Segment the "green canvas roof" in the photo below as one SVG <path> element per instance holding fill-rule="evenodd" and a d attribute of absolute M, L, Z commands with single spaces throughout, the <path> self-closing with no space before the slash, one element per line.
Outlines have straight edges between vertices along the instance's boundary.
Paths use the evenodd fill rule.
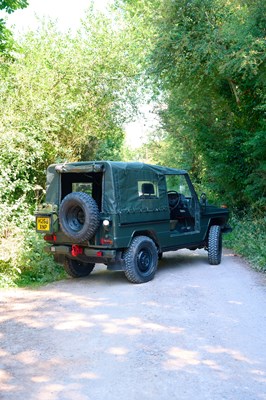
<path fill-rule="evenodd" d="M 130 162 L 108 161 L 84 161 L 86 162 L 81 162 L 58 164 L 56 165 L 55 169 L 59 172 L 63 173 L 72 172 L 72 173 L 85 171 L 94 172 L 99 172 L 107 169 L 118 170 L 151 170 L 157 174 L 168 175 L 179 174 L 183 174 L 187 171 L 167 167 L 154 165 L 138 162 Z"/>
<path fill-rule="evenodd" d="M 159 186 L 160 191 L 165 191 L 164 175 L 173 175 L 186 173 L 186 171 L 136 162 L 97 161 L 90 161 L 86 162 L 82 162 L 58 164 L 49 165 L 47 173 L 47 187 L 46 200 L 48 203 L 59 204 L 61 200 L 60 197 L 60 175 L 70 173 L 104 173 L 104 181 L 102 209 L 105 212 L 127 212 L 134 210 L 142 209 L 144 203 L 140 201 L 137 186 L 137 180 L 157 182 Z M 159 209 L 166 207 L 161 197 L 157 199 Z"/>

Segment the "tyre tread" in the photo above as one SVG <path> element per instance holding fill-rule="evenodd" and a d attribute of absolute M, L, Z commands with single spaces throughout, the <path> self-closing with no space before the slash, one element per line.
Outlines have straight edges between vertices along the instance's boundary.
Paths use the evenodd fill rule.
<path fill-rule="evenodd" d="M 218 225 L 212 225 L 209 232 L 208 243 L 208 258 L 210 265 L 219 265 L 221 261 L 222 243 L 221 231 L 221 227 Z"/>

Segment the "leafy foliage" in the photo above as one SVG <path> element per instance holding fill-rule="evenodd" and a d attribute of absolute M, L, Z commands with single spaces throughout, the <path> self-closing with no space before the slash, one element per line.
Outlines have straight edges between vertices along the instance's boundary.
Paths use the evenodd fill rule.
<path fill-rule="evenodd" d="M 20 227 L 16 227 L 9 224 L 9 230 L 5 230 L 5 236 L 1 237 L 0 248 L 0 287 L 23 286 L 30 284 L 38 285 L 56 280 L 65 276 L 64 269 L 54 262 L 53 257 L 44 252 L 44 248 L 45 244 L 42 237 L 41 237 L 35 233 L 32 223 L 27 226 L 26 221 L 27 216 L 24 216 L 24 222 L 21 215 L 20 217 L 21 221 Z"/>
<path fill-rule="evenodd" d="M 36 202 L 40 201 L 45 191 L 46 169 L 52 162 L 90 160 L 97 158 L 119 159 L 124 135 L 122 126 L 134 108 L 136 100 L 135 79 L 138 66 L 134 63 L 129 51 L 130 45 L 129 38 L 122 25 L 114 28 L 113 20 L 89 10 L 79 32 L 75 35 L 59 33 L 54 23 L 45 21 L 37 32 L 30 32 L 21 38 L 13 59 L 5 61 L 5 68 L 0 69 L 0 89 L 1 97 L 0 110 L 2 117 L 0 123 L 0 144 L 1 148 L 0 161 L 0 237 L 2 241 L 0 263 L 2 270 L 10 270 L 10 279 L 17 279 L 17 274 L 31 276 L 31 265 L 34 265 L 32 276 L 39 280 L 48 273 L 52 261 L 45 256 L 42 261 L 38 257 L 41 251 L 40 244 L 32 232 L 33 226 L 30 218 L 36 206 Z M 12 251 L 13 245 L 17 242 L 16 251 Z M 46 262 L 48 270 L 44 274 Z"/>
<path fill-rule="evenodd" d="M 235 250 L 237 254 L 243 255 L 246 259 L 250 261 L 254 267 L 261 271 L 266 272 L 266 222 L 265 218 L 252 218 L 248 215 L 246 215 L 240 219 L 235 217 L 231 218 L 231 223 L 234 229 L 232 233 L 226 236 L 225 241 L 225 245 Z"/>
<path fill-rule="evenodd" d="M 6 27 L 5 25 L 5 21 L 1 18 L 0 19 L 0 57 L 3 56 L 9 56 L 14 44 L 12 34 Z M 3 10 L 9 14 L 13 12 L 18 9 L 21 9 L 27 7 L 29 1 L 25 0 L 1 0 L 0 3 L 0 10 Z"/>
<path fill-rule="evenodd" d="M 140 0 L 136 2 L 125 0 L 123 7 L 128 18 L 139 16 L 139 21 L 146 21 L 151 28 L 144 27 L 145 33 L 149 32 L 152 42 L 145 64 L 148 80 L 152 77 L 157 91 L 159 86 L 163 106 L 159 112 L 162 123 L 162 128 L 168 135 L 167 141 L 174 142 L 177 149 L 181 146 L 188 156 L 190 167 L 196 178 L 228 201 L 230 205 L 239 208 L 253 207 L 257 212 L 266 207 L 265 174 L 265 156 L 266 152 L 265 135 L 265 14 L 265 2 L 261 0 L 254 1 L 198 0 L 191 1 L 185 0 L 174 2 L 169 0 L 157 2 L 157 6 Z"/>
<path fill-rule="evenodd" d="M 124 0 L 120 0 L 119 3 L 129 24 L 137 22 L 139 28 L 135 32 L 136 41 L 140 41 L 143 33 L 147 36 L 145 41 L 148 45 L 140 60 L 146 71 L 147 83 L 152 82 L 159 105 L 157 111 L 161 120 L 161 127 L 146 147 L 145 153 L 149 160 L 159 163 L 188 169 L 194 176 L 194 182 L 208 193 L 210 198 L 217 201 L 221 199 L 234 209 L 237 216 L 247 212 L 244 219 L 233 218 L 234 231 L 229 237 L 227 244 L 246 257 L 261 269 L 265 271 L 265 244 L 266 176 L 266 149 L 265 96 L 266 68 L 265 63 L 266 51 L 266 3 L 262 0 L 181 0 L 177 1 L 159 0 L 155 2 Z"/>
<path fill-rule="evenodd" d="M 118 158 L 123 138 L 122 125 L 126 118 L 126 108 L 135 101 L 130 85 L 135 73 L 125 54 L 125 47 L 119 33 L 112 30 L 110 21 L 88 14 L 81 31 L 74 38 L 57 32 L 56 28 L 52 23 L 44 24 L 40 32 L 27 34 L 21 41 L 21 49 L 15 62 L 10 64 L 8 76 L 3 76 L 0 86 L 2 101 L 0 107 L 3 117 L 0 124 L 0 138 L 3 150 L 1 156 L 2 173 L 6 176 L 6 184 L 11 183 L 5 197 L 10 198 L 12 192 L 13 199 L 18 199 L 26 190 L 28 200 L 32 204 L 34 193 L 29 191 L 38 183 L 45 187 L 45 168 L 51 163 L 57 161 L 74 161 L 99 157 Z"/>
<path fill-rule="evenodd" d="M 0 10 L 4 10 L 8 13 L 10 14 L 11 13 L 17 9 L 21 9 L 27 7 L 28 3 L 28 1 L 26 0 L 1 0 L 0 3 Z"/>

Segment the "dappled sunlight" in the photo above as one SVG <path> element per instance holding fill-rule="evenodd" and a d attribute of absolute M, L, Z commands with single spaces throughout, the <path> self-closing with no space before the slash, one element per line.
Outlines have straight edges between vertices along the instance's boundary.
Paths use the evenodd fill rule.
<path fill-rule="evenodd" d="M 220 346 L 214 347 L 210 346 L 206 346 L 205 349 L 211 354 L 224 354 L 230 356 L 232 359 L 237 361 L 246 363 L 252 365 L 257 363 L 253 361 L 254 360 L 251 360 L 245 356 L 240 352 L 236 350 L 225 348 L 224 348 Z"/>
<path fill-rule="evenodd" d="M 134 335 L 139 335 L 145 332 L 155 333 L 158 332 L 166 332 L 172 334 L 178 334 L 183 333 L 184 329 L 180 328 L 181 327 L 165 326 L 157 323 L 151 322 L 146 322 L 139 318 L 133 317 L 128 318 L 118 319 L 111 319 L 107 322 L 100 322 L 99 325 L 101 325 L 105 333 L 113 334 Z"/>
<path fill-rule="evenodd" d="M 221 303 L 221 307 L 216 307 L 203 293 L 207 284 L 202 278 L 193 271 L 193 279 L 185 280 L 188 272 L 184 269 L 173 278 L 172 271 L 167 290 L 162 297 L 162 280 L 156 279 L 146 285 L 126 285 L 118 283 L 110 285 L 100 285 L 102 277 L 95 276 L 93 284 L 88 279 L 75 281 L 65 281 L 36 290 L 19 290 L 2 293 L 0 320 L 1 329 L 0 362 L 4 370 L 0 375 L 2 399 L 15 400 L 26 397 L 30 400 L 95 399 L 112 398 L 112 393 L 116 393 L 118 398 L 123 398 L 123 393 L 119 392 L 121 382 L 126 381 L 126 386 L 144 395 L 143 399 L 149 400 L 149 382 L 153 382 L 154 388 L 152 398 L 170 398 L 166 388 L 163 388 L 165 396 L 159 397 L 160 380 L 170 385 L 177 381 L 180 387 L 187 381 L 196 385 L 207 380 L 212 385 L 217 385 L 219 394 L 229 387 L 231 391 L 240 390 L 242 385 L 249 380 L 248 386 L 259 385 L 253 391 L 258 399 L 263 400 L 263 390 L 258 387 L 266 384 L 266 373 L 263 368 L 264 364 L 261 355 L 252 353 L 251 347 L 245 347 L 243 340 L 239 341 L 231 335 L 241 322 L 238 310 L 247 304 L 238 300 L 244 298 L 234 292 Z M 234 314 L 238 322 L 232 325 Z M 225 335 L 225 328 L 233 330 Z M 205 302 L 209 302 L 210 308 L 206 307 Z M 230 313 L 225 315 L 226 306 Z M 247 325 L 248 317 L 243 322 Z M 204 398 L 200 392 L 199 399 Z"/>
<path fill-rule="evenodd" d="M 164 367 L 165 369 L 174 370 L 180 370 L 192 365 L 193 366 L 201 364 L 199 359 L 200 355 L 198 352 L 185 350 L 181 348 L 173 347 L 167 353 L 167 354 L 170 358 L 164 363 Z"/>
<path fill-rule="evenodd" d="M 16 320 L 16 322 L 27 326 L 30 328 L 38 329 L 45 328 L 51 322 L 57 320 L 57 322 L 54 326 L 55 329 L 75 329 L 78 327 L 91 327 L 95 325 L 83 319 L 83 314 L 80 315 L 75 312 L 66 314 L 64 310 L 69 303 L 76 304 L 87 309 L 92 309 L 100 307 L 104 304 L 109 307 L 112 306 L 110 303 L 106 304 L 106 298 L 99 298 L 96 300 L 81 296 L 74 296 L 68 293 L 62 292 L 58 293 L 47 291 L 33 291 L 35 297 L 34 302 L 26 298 L 27 291 L 20 291 L 20 297 L 16 292 L 12 297 L 12 301 L 7 303 L 4 298 L 0 304 L 0 312 L 2 307 L 4 311 L 0 313 L 0 323 Z M 4 312 L 8 309 L 8 313 Z"/>
<path fill-rule="evenodd" d="M 7 356 L 8 356 L 8 352 L 2 349 L 0 349 L 0 357 L 4 357 L 3 358 Z"/>
<path fill-rule="evenodd" d="M 258 370 L 252 370 L 250 371 L 253 376 L 253 377 L 257 382 L 264 383 L 266 384 L 266 371 Z"/>
<path fill-rule="evenodd" d="M 109 315 L 107 314 L 95 314 L 97 315 L 93 315 L 92 314 L 91 319 L 98 321 L 104 321 L 108 319 L 109 317 Z"/>
<path fill-rule="evenodd" d="M 224 381 L 230 381 L 232 377 L 230 371 L 232 367 L 232 363 L 237 363 L 238 369 L 240 371 L 246 370 L 246 373 L 255 380 L 261 383 L 265 383 L 266 379 L 265 372 L 260 370 L 249 370 L 248 366 L 259 364 L 257 360 L 251 360 L 239 351 L 231 349 L 223 348 L 219 346 L 215 347 L 207 346 L 202 348 L 195 346 L 195 350 L 189 350 L 178 347 L 173 347 L 166 351 L 167 358 L 163 363 L 163 368 L 166 370 L 179 372 L 184 371 L 188 372 L 191 374 L 199 374 L 203 367 L 208 368 L 209 372 L 218 378 Z M 224 358 L 225 356 L 230 358 Z"/>
<path fill-rule="evenodd" d="M 32 365 L 38 362 L 39 356 L 39 355 L 36 351 L 28 350 L 20 353 L 15 356 L 16 360 L 27 365 Z"/>
<path fill-rule="evenodd" d="M 216 361 L 207 359 L 203 359 L 201 363 L 206 366 L 213 370 L 215 370 L 221 372 L 223 371 L 223 369 Z"/>
<path fill-rule="evenodd" d="M 228 301 L 229 304 L 239 305 L 243 305 L 243 303 L 235 300 Z"/>
<path fill-rule="evenodd" d="M 125 304 L 118 304 L 108 297 L 80 295 L 76 296 L 65 291 L 55 292 L 48 289 L 43 289 L 39 291 L 18 291 L 2 302 L 1 324 L 2 328 L 1 336 L 5 339 L 6 347 L 0 349 L 1 362 L 8 372 L 3 373 L 1 377 L 1 386 L 6 393 L 17 398 L 23 398 L 25 392 L 33 394 L 31 398 L 58 400 L 62 398 L 78 399 L 88 382 L 101 381 L 106 377 L 107 370 L 95 370 L 95 365 L 103 356 L 108 357 L 110 365 L 115 365 L 119 364 L 127 366 L 139 354 L 148 361 L 154 357 L 163 357 L 164 349 L 154 349 L 153 345 L 157 340 L 159 335 L 171 335 L 176 338 L 184 333 L 184 328 L 159 322 L 155 316 L 147 318 L 149 308 L 153 309 L 157 302 L 151 301 L 151 306 L 146 305 L 134 311 L 138 303 L 138 298 L 134 296 L 128 299 L 126 315 L 124 311 Z M 137 353 L 135 348 L 129 343 L 132 339 L 134 344 L 137 337 L 140 344 Z M 70 374 L 71 378 L 68 384 L 62 384 L 64 377 Z M 61 371 L 59 380 L 54 377 L 55 371 Z M 125 337 L 129 340 L 128 345 L 122 344 Z M 145 310 L 145 314 L 138 315 L 140 310 Z M 151 344 L 144 344 L 148 337 Z M 136 291 L 142 288 L 130 286 Z M 39 387 L 38 395 L 33 392 Z M 90 357 L 93 351 L 96 357 Z M 163 368 L 158 364 L 158 370 Z"/>
<path fill-rule="evenodd" d="M 0 382 L 1 392 L 7 392 L 16 391 L 16 386 L 14 383 L 13 385 L 11 384 L 10 383 L 12 379 L 12 375 L 11 373 L 4 370 L 0 370 Z"/>
<path fill-rule="evenodd" d="M 15 399 L 24 398 L 41 399 L 45 400 L 49 399 L 60 400 L 64 391 L 64 398 L 68 398 L 66 395 L 66 387 L 73 390 L 73 399 L 78 398 L 79 391 L 82 391 L 82 381 L 95 380 L 101 377 L 92 370 L 85 371 L 80 374 L 73 375 L 69 384 L 61 383 L 56 377 L 56 371 L 61 371 L 62 377 L 69 374 L 72 364 L 72 360 L 60 355 L 60 356 L 45 355 L 36 350 L 27 350 L 16 354 L 9 354 L 8 359 L 3 360 L 7 368 L 6 371 L 0 370 L 0 378 L 1 394 L 5 393 Z M 34 388 L 39 388 L 36 393 Z M 74 392 L 78 395 L 75 398 Z"/>
<path fill-rule="evenodd" d="M 76 303 L 82 307 L 89 309 L 93 309 L 101 306 L 105 303 L 106 307 L 114 307 L 118 304 L 109 300 L 111 299 L 105 298 L 97 298 L 97 300 L 93 299 L 89 297 L 79 296 L 74 295 L 74 296 L 68 293 L 67 294 L 67 301 L 72 301 Z"/>
<path fill-rule="evenodd" d="M 48 376 L 45 376 L 41 375 L 39 376 L 34 376 L 31 378 L 32 382 L 37 383 L 44 383 L 49 382 L 50 378 L 49 380 Z"/>
<path fill-rule="evenodd" d="M 68 331 L 101 329 L 105 334 L 124 335 L 140 335 L 144 332 L 148 331 L 152 333 L 161 332 L 166 332 L 172 334 L 179 334 L 183 332 L 182 328 L 174 326 L 165 326 L 156 322 L 143 320 L 139 317 L 117 318 L 112 318 L 107 314 L 91 312 L 88 320 L 87 310 L 106 309 L 117 306 L 117 304 L 112 302 L 105 298 L 97 298 L 97 300 L 82 296 L 74 296 L 65 292 L 57 293 L 43 290 L 38 292 L 34 292 L 35 297 L 34 302 L 25 299 L 24 296 L 14 296 L 16 301 L 4 305 L 9 309 L 9 313 L 1 313 L 0 322 L 3 323 L 14 320 L 21 325 L 26 326 L 30 329 L 39 329 L 52 328 L 59 331 Z M 74 306 L 77 303 L 85 313 L 77 313 Z M 157 303 L 152 302 L 152 307 Z M 68 307 L 68 312 L 64 311 Z M 72 302 L 72 306 L 68 306 Z M 73 307 L 73 312 L 70 311 Z"/>
<path fill-rule="evenodd" d="M 66 315 L 64 316 L 63 321 L 59 322 L 59 323 L 54 325 L 54 329 L 59 330 L 74 330 L 82 328 L 91 328 L 95 326 L 95 324 L 89 321 L 84 319 L 84 315 L 75 313 L 76 314 L 70 313 L 72 314 Z"/>
<path fill-rule="evenodd" d="M 86 373 L 82 373 L 76 376 L 77 380 L 78 379 L 93 380 L 98 379 L 101 377 L 97 374 L 92 372 L 84 372 Z"/>
<path fill-rule="evenodd" d="M 121 347 L 112 347 L 107 350 L 107 353 L 118 356 L 122 356 L 128 354 L 129 350 L 127 348 Z"/>
<path fill-rule="evenodd" d="M 38 397 L 39 399 L 40 400 L 53 400 L 60 399 L 60 393 L 64 391 L 65 386 L 62 384 L 58 384 L 54 383 L 52 384 L 47 384 L 42 390 Z"/>
<path fill-rule="evenodd" d="M 141 329 L 130 326 L 124 326 L 123 320 L 111 320 L 111 322 L 106 322 L 101 324 L 104 333 L 111 334 L 131 335 L 140 335 L 141 333 Z"/>

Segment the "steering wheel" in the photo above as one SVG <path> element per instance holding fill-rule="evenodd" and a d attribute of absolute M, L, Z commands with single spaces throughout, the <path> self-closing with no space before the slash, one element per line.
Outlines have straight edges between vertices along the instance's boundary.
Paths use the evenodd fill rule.
<path fill-rule="evenodd" d="M 181 198 L 181 197 L 178 192 L 174 190 L 171 190 L 167 192 L 169 205 L 170 209 L 173 210 L 179 205 Z"/>

